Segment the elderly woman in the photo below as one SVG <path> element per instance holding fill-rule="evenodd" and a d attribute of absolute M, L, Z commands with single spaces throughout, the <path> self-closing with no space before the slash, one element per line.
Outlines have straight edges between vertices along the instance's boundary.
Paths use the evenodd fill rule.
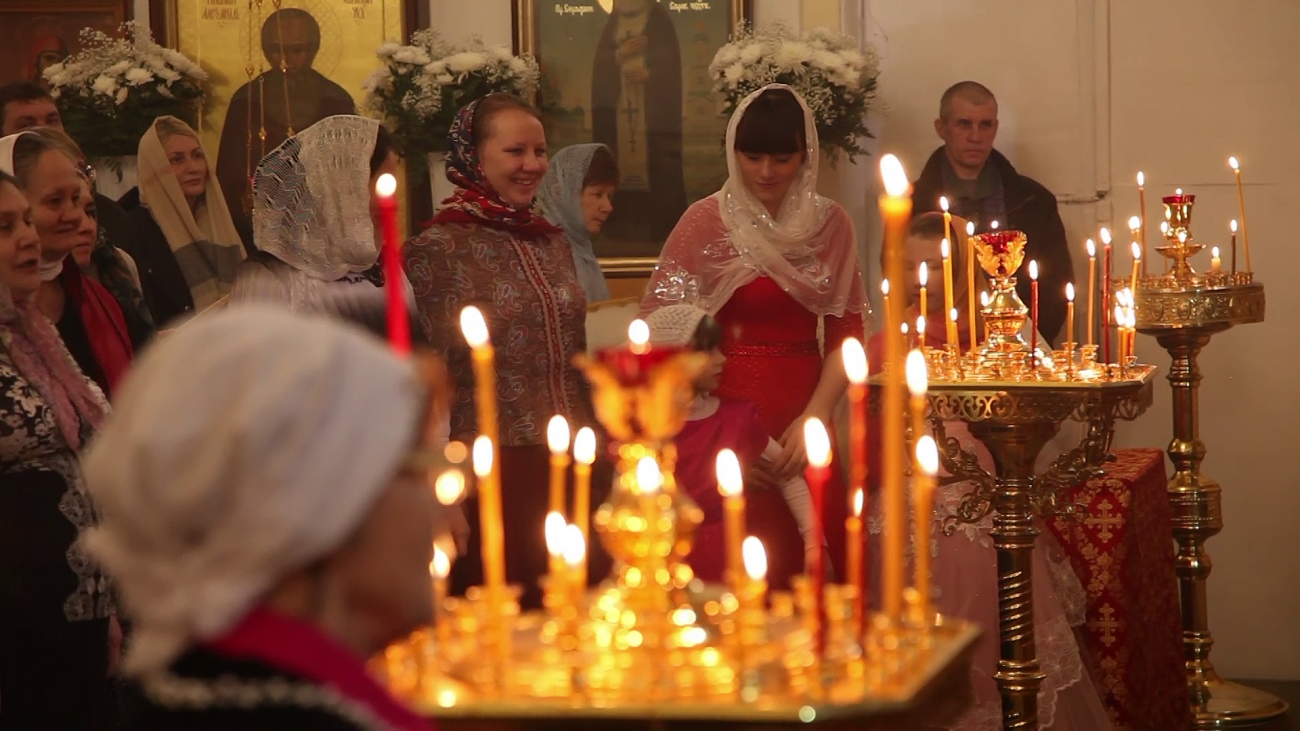
<path fill-rule="evenodd" d="M 122 389 L 115 411 L 85 458 L 88 485 L 105 510 L 105 523 L 86 540 L 92 552 L 118 580 L 135 629 L 122 669 L 135 680 L 124 714 L 124 727 L 151 731 L 229 729 L 429 729 L 427 723 L 400 705 L 365 674 L 365 659 L 432 619 L 429 567 L 439 515 L 428 475 L 432 426 L 446 415 L 444 371 L 422 358 L 398 358 L 379 339 L 326 318 L 297 315 L 282 308 L 248 304 L 221 309 L 178 328 L 144 355 Z"/>
<path fill-rule="evenodd" d="M 108 409 L 99 391 L 83 376 L 51 323 L 38 309 L 35 299 L 41 285 L 39 240 L 32 222 L 31 207 L 11 176 L 0 172 L 0 584 L 0 726 L 9 731 L 48 729 L 109 729 L 111 708 L 108 679 L 113 606 L 109 584 L 78 546 L 79 535 L 95 523 L 98 513 L 85 487 L 77 455 Z"/>
<path fill-rule="evenodd" d="M 603 271 L 594 251 L 592 237 L 598 235 L 613 209 L 612 202 L 619 180 L 619 173 L 615 159 L 607 147 L 601 144 L 588 143 L 566 147 L 554 156 L 543 179 L 538 196 L 539 203 L 548 220 L 562 228 L 572 247 L 575 266 L 589 304 L 611 299 Z"/>

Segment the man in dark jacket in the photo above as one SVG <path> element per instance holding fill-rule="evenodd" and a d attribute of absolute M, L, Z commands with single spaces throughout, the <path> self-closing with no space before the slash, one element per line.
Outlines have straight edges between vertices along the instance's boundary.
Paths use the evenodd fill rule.
<path fill-rule="evenodd" d="M 1057 343 L 1066 315 L 1065 285 L 1073 280 L 1073 269 L 1064 227 L 1053 194 L 1037 181 L 1020 174 L 993 146 L 998 127 L 998 107 L 993 93 L 975 81 L 963 81 L 947 89 L 941 99 L 939 118 L 934 121 L 936 133 L 945 143 L 931 155 L 912 191 L 913 216 L 940 209 L 940 196 L 947 196 L 951 212 L 975 223 L 977 233 L 989 231 L 995 221 L 999 228 L 1024 231 L 1027 239 L 1025 262 L 1017 275 L 1017 292 L 1026 305 L 1030 304 L 1031 287 L 1027 269 L 1028 261 L 1036 259 L 1039 270 L 1040 306 L 1038 329 L 1049 342 Z"/>

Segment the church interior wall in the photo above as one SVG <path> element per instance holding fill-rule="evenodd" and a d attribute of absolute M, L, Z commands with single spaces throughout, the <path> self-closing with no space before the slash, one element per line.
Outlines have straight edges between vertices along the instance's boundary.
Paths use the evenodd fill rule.
<path fill-rule="evenodd" d="M 1080 275 L 1087 276 L 1083 242 L 1101 224 L 1121 229 L 1138 206 L 1134 174 L 1142 168 L 1148 177 L 1149 218 L 1158 216 L 1158 198 L 1178 185 L 1198 195 L 1193 231 L 1198 239 L 1227 248 L 1227 221 L 1238 213 L 1227 155 L 1242 160 L 1254 270 L 1268 286 L 1269 321 L 1217 335 L 1202 357 L 1202 437 L 1210 450 L 1203 469 L 1223 485 L 1224 533 L 1207 543 L 1214 565 L 1209 591 L 1216 666 L 1229 677 L 1300 679 L 1300 551 L 1287 542 L 1300 511 L 1294 424 L 1300 392 L 1293 365 L 1300 356 L 1300 331 L 1287 318 L 1300 309 L 1300 289 L 1286 285 L 1287 273 L 1300 271 L 1300 247 L 1286 245 L 1288 201 L 1300 197 L 1300 184 L 1284 175 L 1300 168 L 1289 109 L 1300 103 L 1289 91 L 1300 87 L 1300 51 L 1286 34 L 1300 25 L 1300 4 L 1290 0 L 1226 3 L 1221 0 L 1150 0 L 1140 3 L 1087 0 L 1028 3 L 1023 0 L 754 0 L 756 25 L 780 21 L 793 28 L 831 26 L 873 43 L 882 54 L 881 111 L 872 115 L 873 152 L 884 149 L 898 154 L 914 177 L 938 142 L 932 127 L 939 95 L 946 86 L 965 77 L 986 83 L 1000 98 L 999 148 L 1019 168 L 1057 193 Z M 861 231 L 864 259 L 874 272 L 880 241 L 873 156 L 823 172 L 823 191 L 844 203 Z M 429 0 L 432 25 L 452 40 L 479 33 L 489 44 L 511 42 L 511 0 Z M 1155 405 L 1138 423 L 1120 429 L 1119 446 L 1166 446 L 1171 426 L 1166 357 L 1152 338 L 1138 337 L 1138 353 L 1160 366 Z M 1116 267 L 1126 269 L 1129 259 L 1121 252 Z"/>

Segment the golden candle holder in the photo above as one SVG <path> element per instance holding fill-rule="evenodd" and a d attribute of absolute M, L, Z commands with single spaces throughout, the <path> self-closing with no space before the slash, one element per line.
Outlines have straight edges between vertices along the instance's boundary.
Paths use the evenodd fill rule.
<path fill-rule="evenodd" d="M 616 563 L 610 578 L 588 592 L 549 584 L 545 609 L 521 614 L 514 610 L 505 620 L 509 655 L 505 663 L 494 663 L 482 644 L 492 619 L 481 587 L 455 603 L 450 638 L 443 644 L 423 631 L 389 653 L 389 686 L 445 728 L 514 727 L 552 724 L 561 729 L 584 721 L 662 726 L 680 723 L 742 722 L 760 728 L 840 721 L 865 729 L 914 728 L 959 710 L 978 630 L 967 622 L 937 621 L 908 630 L 925 637 L 925 653 L 899 629 L 868 616 L 872 630 L 864 637 L 853 620 L 857 597 L 854 586 L 826 585 L 822 626 L 811 612 L 813 582 L 803 579 L 799 595 L 773 594 L 769 610 L 762 581 L 753 575 L 729 588 L 699 582 L 686 562 L 703 513 L 675 483 L 671 439 L 685 422 L 692 396 L 691 383 L 707 362 L 707 355 L 645 348 L 578 359 L 593 385 L 595 412 L 618 443 L 618 476 L 610 497 L 594 516 L 595 529 Z M 549 581 L 574 581 L 568 574 Z"/>
<path fill-rule="evenodd" d="M 1175 470 L 1167 485 L 1177 549 L 1176 571 L 1179 583 L 1185 660 L 1196 729 L 1261 728 L 1285 715 L 1289 705 L 1270 694 L 1220 679 L 1209 658 L 1213 640 L 1208 619 L 1207 579 L 1212 566 L 1204 543 L 1223 529 L 1220 485 L 1199 471 L 1207 449 L 1199 436 L 1198 390 L 1202 377 L 1196 360 L 1213 335 L 1235 326 L 1264 321 L 1266 293 L 1250 271 L 1198 273 L 1188 260 L 1205 247 L 1192 240 L 1191 219 L 1195 196 L 1180 194 L 1164 198 L 1169 225 L 1165 244 L 1156 249 L 1172 263 L 1168 274 L 1140 278 L 1135 292 L 1137 331 L 1153 336 L 1172 358 L 1169 375 L 1173 398 L 1173 436 L 1167 451 Z"/>
<path fill-rule="evenodd" d="M 1004 729 L 1038 729 L 1038 691 L 1044 677 L 1035 652 L 1032 553 L 1038 531 L 1034 522 L 1037 517 L 1076 514 L 1079 507 L 1060 501 L 1065 489 L 1099 474 L 1109 460 L 1116 419 L 1135 419 L 1151 405 L 1153 366 L 1130 361 L 1114 364 L 1097 363 L 1096 346 L 1067 343 L 1057 352 L 1036 351 L 1021 336 L 1029 311 L 1016 293 L 1014 275 L 1023 261 L 1025 237 L 1020 231 L 1004 230 L 971 237 L 979 262 L 991 280 L 992 294 L 982 312 L 988 331 L 987 340 L 959 358 L 949 351 L 928 350 L 928 424 L 939 446 L 940 460 L 949 475 L 942 483 L 971 481 L 975 486 L 944 521 L 945 532 L 952 533 L 958 523 L 977 523 L 993 510 L 992 537 L 997 555 L 1000 657 L 995 675 L 1002 697 Z M 1035 463 L 1043 448 L 1068 420 L 1086 425 L 1080 444 L 1056 457 L 1044 474 L 1036 474 Z M 985 471 L 976 455 L 946 433 L 945 422 L 964 421 L 973 437 L 986 446 L 996 466 L 995 475 Z M 872 408 L 879 411 L 884 374 L 872 378 Z"/>

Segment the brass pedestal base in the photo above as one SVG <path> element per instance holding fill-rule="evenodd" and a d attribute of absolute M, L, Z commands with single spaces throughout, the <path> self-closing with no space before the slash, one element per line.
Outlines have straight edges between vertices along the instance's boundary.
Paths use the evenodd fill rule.
<path fill-rule="evenodd" d="M 1201 686 L 1207 697 L 1204 704 L 1194 707 L 1196 730 L 1235 729 L 1286 731 L 1286 722 L 1283 716 L 1287 713 L 1288 704 L 1269 693 L 1236 683 L 1221 680 L 1216 676 Z"/>

